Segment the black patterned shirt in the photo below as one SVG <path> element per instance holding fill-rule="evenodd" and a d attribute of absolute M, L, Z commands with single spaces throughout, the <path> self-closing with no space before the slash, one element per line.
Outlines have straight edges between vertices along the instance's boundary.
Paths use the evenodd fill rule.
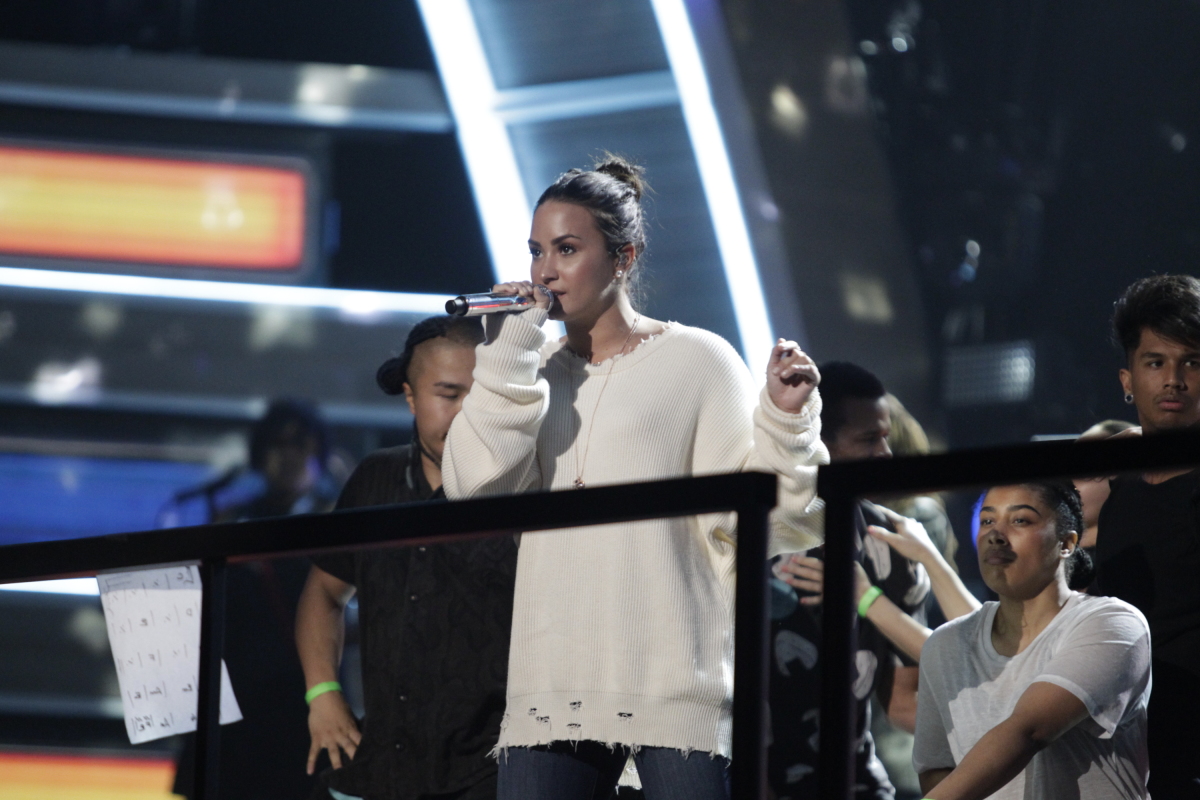
<path fill-rule="evenodd" d="M 793 800 L 819 796 L 817 769 L 821 691 L 821 661 L 819 652 L 822 606 L 797 605 L 788 613 L 773 613 L 771 632 L 770 702 L 772 742 L 768 755 L 768 781 L 778 800 Z M 875 752 L 870 729 L 870 696 L 875 691 L 885 709 L 889 703 L 895 666 L 915 666 L 915 662 L 900 653 L 871 622 L 855 617 L 857 623 L 853 690 L 856 702 L 855 800 L 892 800 L 896 792 Z M 893 528 L 873 503 L 860 502 L 855 525 L 856 555 L 873 585 L 879 586 L 892 602 L 922 624 L 925 620 L 924 605 L 931 588 L 925 568 L 891 550 L 887 544 L 865 534 L 866 525 Z M 823 547 L 809 554 L 823 558 Z"/>
<path fill-rule="evenodd" d="M 487 755 L 496 743 L 503 714 L 517 547 L 510 536 L 430 546 L 407 546 L 314 558 L 317 567 L 357 587 L 365 706 L 361 743 L 352 762 L 331 774 L 329 786 L 356 798 L 402 800 L 428 794 L 449 794 L 494 778 L 497 764 Z M 444 498 L 427 484 L 416 448 L 405 446 L 374 452 L 359 465 L 341 494 L 338 509 Z"/>

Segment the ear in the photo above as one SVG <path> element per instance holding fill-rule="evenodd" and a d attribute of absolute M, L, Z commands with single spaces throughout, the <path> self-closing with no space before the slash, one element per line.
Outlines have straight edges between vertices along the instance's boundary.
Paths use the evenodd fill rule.
<path fill-rule="evenodd" d="M 615 269 L 622 269 L 628 272 L 632 267 L 637 256 L 636 247 L 633 243 L 627 243 L 614 251 L 616 263 Z"/>
<path fill-rule="evenodd" d="M 1122 386 L 1123 394 L 1133 394 L 1133 385 L 1131 372 L 1125 368 L 1121 368 L 1119 371 L 1119 380 Z"/>
<path fill-rule="evenodd" d="M 1073 530 L 1068 532 L 1061 542 L 1060 547 L 1062 554 L 1064 558 L 1071 556 L 1078 546 L 1079 536 L 1078 532 Z"/>
<path fill-rule="evenodd" d="M 412 386 L 407 381 L 402 384 L 404 395 L 410 411 L 415 417 L 416 413 L 414 401 L 415 397 L 415 393 Z"/>

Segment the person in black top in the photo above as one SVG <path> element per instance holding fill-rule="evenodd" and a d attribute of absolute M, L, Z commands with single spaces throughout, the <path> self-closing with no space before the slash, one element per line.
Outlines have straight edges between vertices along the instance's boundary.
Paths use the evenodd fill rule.
<path fill-rule="evenodd" d="M 1111 492 L 1100 513 L 1096 548 L 1097 578 L 1091 592 L 1117 597 L 1137 607 L 1146 617 L 1151 628 L 1153 689 L 1148 709 L 1149 787 L 1152 796 L 1180 800 L 1200 796 L 1200 469 L 1126 475 L 1111 481 Z M 1158 435 L 1200 427 L 1200 281 L 1190 276 L 1162 275 L 1142 279 L 1130 286 L 1116 303 L 1113 319 L 1114 337 L 1127 358 L 1119 374 L 1126 402 L 1135 406 L 1140 426 L 1117 435 Z"/>
<path fill-rule="evenodd" d="M 482 800 L 495 797 L 497 765 L 487 754 L 496 744 L 504 706 L 516 549 L 511 536 L 474 541 L 356 552 L 316 558 L 297 612 L 296 639 L 311 699 L 309 725 L 312 740 L 307 769 L 312 772 L 320 751 L 327 750 L 334 769 L 324 776 L 323 798 Z M 338 508 L 442 499 L 440 462 L 448 429 L 471 385 L 475 346 L 483 337 L 478 321 L 440 317 L 420 322 L 409 335 L 404 354 L 381 367 L 377 381 L 388 393 L 403 391 L 417 421 L 412 444 L 371 453 L 355 470 L 338 501 Z M 358 592 L 366 714 L 360 729 L 335 683 L 341 656 L 344 605 Z"/>
<path fill-rule="evenodd" d="M 230 564 L 226 574 L 225 661 L 244 719 L 221 728 L 220 742 L 220 796 L 225 800 L 268 800 L 303 797 L 312 790 L 315 781 L 294 768 L 309 746 L 302 726 L 307 715 L 302 696 L 304 678 L 293 642 L 296 607 L 310 568 L 306 558 L 290 557 Z M 330 511 L 341 485 L 332 469 L 329 429 L 314 404 L 298 399 L 280 399 L 273 402 L 249 432 L 249 466 L 235 468 L 213 482 L 178 494 L 160 517 L 160 525 L 245 521 L 301 513 Z M 186 734 L 179 753 L 173 793 L 192 798 L 195 775 L 194 735 Z"/>
<path fill-rule="evenodd" d="M 778 799 L 817 797 L 818 779 L 816 772 L 820 697 L 819 645 L 821 624 L 819 596 L 809 594 L 772 622 L 772 660 L 769 690 L 773 740 L 768 755 L 768 782 Z M 870 730 L 870 696 L 875 691 L 893 723 L 911 732 L 915 723 L 917 667 L 871 623 L 858 618 L 853 691 L 857 702 L 856 728 L 855 800 L 892 800 L 896 792 L 876 754 Z M 844 362 L 822 364 L 822 437 L 829 449 L 831 461 L 892 457 L 887 441 L 890 430 L 890 413 L 882 383 L 866 369 Z M 925 600 L 931 588 L 923 566 L 902 556 L 866 532 L 868 524 L 893 529 L 893 522 L 877 505 L 863 501 L 856 515 L 856 555 L 870 582 L 897 606 L 923 625 Z M 775 570 L 791 586 L 814 593 L 823 589 L 823 570 L 816 554 L 785 556 Z M 773 597 L 780 597 L 787 589 L 775 584 Z M 786 609 L 786 603 L 773 602 L 773 608 Z"/>

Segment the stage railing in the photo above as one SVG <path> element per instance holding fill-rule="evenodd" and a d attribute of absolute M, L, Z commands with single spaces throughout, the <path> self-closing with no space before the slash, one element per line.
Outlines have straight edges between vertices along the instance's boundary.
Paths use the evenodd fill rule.
<path fill-rule="evenodd" d="M 326 514 L 0 547 L 0 583 L 90 575 L 102 570 L 127 569 L 188 561 L 201 563 L 204 586 L 201 628 L 201 664 L 197 740 L 197 798 L 218 798 L 217 739 L 225 564 L 261 558 L 395 545 L 414 545 L 557 528 L 731 511 L 737 513 L 738 527 L 733 748 L 733 797 L 737 800 L 765 798 L 768 601 L 767 589 L 767 519 L 777 500 L 774 476 L 747 473 L 456 502 L 373 507 Z M 934 456 L 841 463 L 820 468 L 817 488 L 826 505 L 825 621 L 845 621 L 845 625 L 825 624 L 821 651 L 823 679 L 820 736 L 821 797 L 825 800 L 848 800 L 853 790 L 853 509 L 859 498 L 1017 483 L 1038 478 L 1113 475 L 1128 471 L 1193 467 L 1200 463 L 1200 435 L 1181 434 L 1103 442 L 1056 442 L 966 451 Z"/>
<path fill-rule="evenodd" d="M 847 800 L 853 796 L 854 732 L 853 588 L 854 508 L 859 498 L 1011 484 L 1037 479 L 1115 475 L 1127 472 L 1200 466 L 1200 434 L 1182 433 L 1173 435 L 1078 443 L 1066 441 L 962 451 L 934 456 L 840 463 L 820 468 L 817 491 L 826 503 L 825 587 L 821 657 L 823 661 L 819 767 L 822 800 Z M 843 619 L 846 625 L 828 624 Z"/>
<path fill-rule="evenodd" d="M 765 798 L 766 751 L 765 746 L 768 618 L 767 549 L 768 515 L 776 503 L 776 479 L 772 474 L 744 473 L 443 503 L 425 503 L 355 509 L 331 513 L 0 547 L 0 583 L 93 575 L 100 571 L 132 569 L 183 562 L 199 562 L 203 581 L 196 749 L 196 800 L 219 798 L 219 686 L 224 634 L 226 564 L 256 559 L 398 545 L 408 546 L 560 528 L 731 511 L 737 514 L 738 538 L 732 776 L 734 798 Z"/>

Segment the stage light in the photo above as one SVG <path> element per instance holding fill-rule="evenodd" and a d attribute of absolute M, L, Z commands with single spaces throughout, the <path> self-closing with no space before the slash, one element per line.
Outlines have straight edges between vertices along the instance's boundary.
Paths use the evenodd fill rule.
<path fill-rule="evenodd" d="M 436 295 L 257 284 L 234 282 L 187 280 L 140 276 L 73 272 L 55 270 L 0 267 L 0 287 L 186 300 L 228 302 L 259 305 L 279 305 L 334 309 L 349 315 L 362 317 L 382 312 L 425 314 L 442 314 L 447 296 Z"/>
<path fill-rule="evenodd" d="M 417 0 L 456 125 L 456 130 L 491 256 L 497 281 L 529 280 L 529 262 L 526 241 L 531 221 L 530 208 L 506 126 L 497 112 L 497 92 L 468 0 Z"/>
<path fill-rule="evenodd" d="M 65 579 L 20 583 L 0 584 L 0 590 L 7 591 L 36 592 L 73 595 L 86 595 L 99 596 L 97 583 L 95 578 L 71 578 Z"/>
<path fill-rule="evenodd" d="M 684 0 L 651 0 L 671 68 L 675 78 L 686 123 L 710 213 L 737 323 L 744 357 L 757 368 L 775 344 L 756 261 L 729 156 L 714 105 L 699 48 Z"/>

